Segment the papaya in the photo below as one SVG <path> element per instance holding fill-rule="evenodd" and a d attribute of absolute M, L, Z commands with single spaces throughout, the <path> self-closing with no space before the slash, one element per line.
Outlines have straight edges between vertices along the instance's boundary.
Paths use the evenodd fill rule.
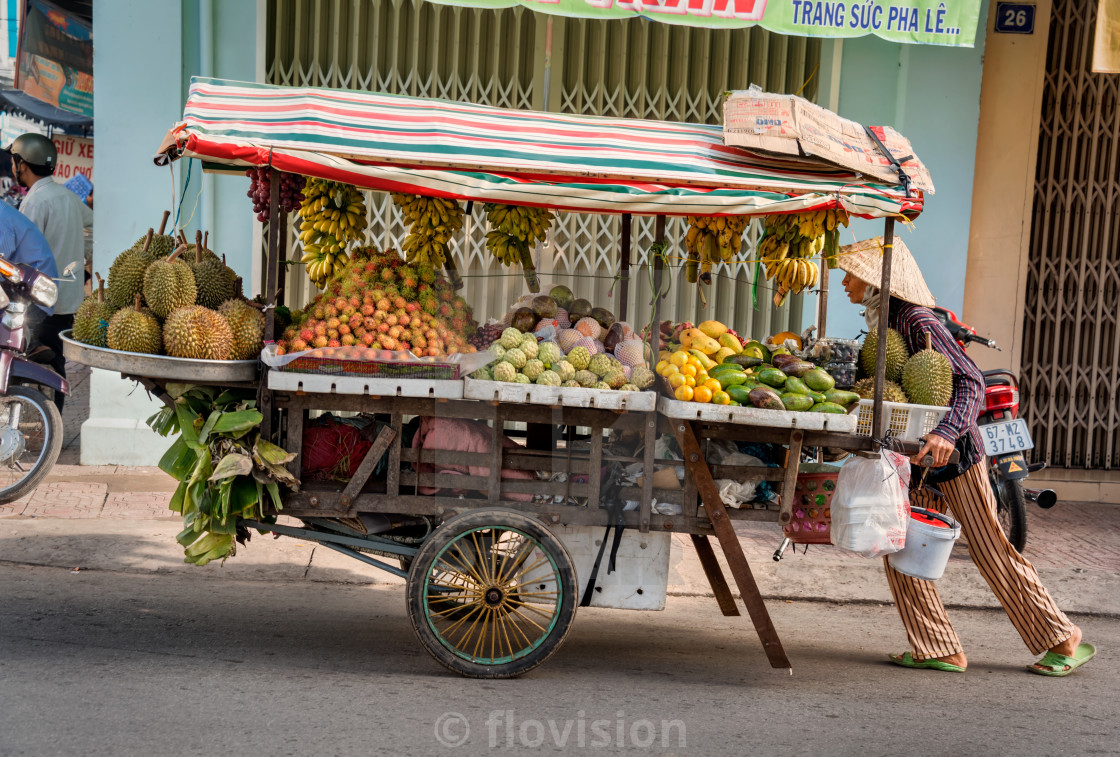
<path fill-rule="evenodd" d="M 786 391 L 807 396 L 811 394 L 811 391 L 800 378 L 790 376 L 787 380 L 785 384 Z"/>
<path fill-rule="evenodd" d="M 803 394 L 788 392 L 781 395 L 781 400 L 787 410 L 800 412 L 807 411 L 815 405 L 811 398 Z"/>
<path fill-rule="evenodd" d="M 776 368 L 770 369 L 761 371 L 758 375 L 759 380 L 763 383 L 775 388 L 783 386 L 787 379 L 786 373 Z"/>
<path fill-rule="evenodd" d="M 860 396 L 854 392 L 834 389 L 825 392 L 826 401 L 850 409 L 859 402 Z"/>
<path fill-rule="evenodd" d="M 757 408 L 779 410 L 784 410 L 785 406 L 781 399 L 780 395 L 772 389 L 767 387 L 760 387 L 752 390 L 749 395 L 750 404 Z"/>
<path fill-rule="evenodd" d="M 809 388 L 818 392 L 826 392 L 834 388 L 835 382 L 832 376 L 823 369 L 819 368 L 813 368 L 800 377 Z"/>
<path fill-rule="evenodd" d="M 848 411 L 843 407 L 834 403 L 828 402 L 814 404 L 810 410 L 812 412 L 838 414 L 847 414 Z"/>
<path fill-rule="evenodd" d="M 809 390 L 808 395 L 813 399 L 815 403 L 822 403 L 827 401 L 827 398 L 825 394 Z"/>

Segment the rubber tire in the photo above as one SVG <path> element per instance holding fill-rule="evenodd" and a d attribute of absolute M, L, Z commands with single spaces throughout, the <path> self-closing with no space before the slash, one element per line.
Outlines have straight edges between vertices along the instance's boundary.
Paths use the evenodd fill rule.
<path fill-rule="evenodd" d="M 409 618 L 420 642 L 435 659 L 450 670 L 464 677 L 482 679 L 506 679 L 519 676 L 542 664 L 560 647 L 573 625 L 577 602 L 577 581 L 573 561 L 564 545 L 538 520 L 517 511 L 499 508 L 483 508 L 458 515 L 441 524 L 424 542 L 413 560 L 406 586 L 406 599 Z M 424 587 L 426 574 L 444 548 L 461 534 L 482 527 L 506 527 L 516 529 L 529 535 L 548 551 L 555 562 L 562 585 L 560 607 L 556 623 L 551 633 L 541 645 L 522 658 L 500 665 L 486 665 L 468 661 L 448 650 L 429 626 L 425 609 L 428 601 Z"/>
<path fill-rule="evenodd" d="M 1026 502 L 1021 479 L 1002 480 L 994 472 L 991 476 L 991 483 L 997 502 L 997 520 L 1005 535 L 1016 551 L 1022 553 L 1025 547 L 1027 532 Z"/>
<path fill-rule="evenodd" d="M 43 454 L 38 463 L 25 477 L 10 488 L 0 492 L 0 504 L 5 504 L 19 499 L 34 490 L 50 472 L 58 458 L 62 447 L 63 425 L 61 416 L 55 404 L 41 392 L 29 387 L 18 385 L 9 385 L 7 396 L 20 396 L 38 406 L 46 420 L 46 430 L 47 438 Z"/>

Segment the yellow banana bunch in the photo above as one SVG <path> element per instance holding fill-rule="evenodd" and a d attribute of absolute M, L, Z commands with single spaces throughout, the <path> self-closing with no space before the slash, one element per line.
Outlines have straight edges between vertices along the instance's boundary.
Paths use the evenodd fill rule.
<path fill-rule="evenodd" d="M 410 231 L 402 246 L 406 259 L 410 263 L 430 266 L 438 270 L 442 268 L 448 256 L 448 243 L 463 225 L 463 210 L 459 203 L 451 199 L 399 193 L 392 193 L 392 200 L 403 212 Z"/>
<path fill-rule="evenodd" d="M 301 261 L 305 264 L 309 278 L 318 288 L 324 288 L 336 269 L 341 269 L 349 259 L 344 249 L 350 242 L 360 240 L 366 228 L 366 207 L 361 193 L 355 186 L 309 177 L 303 189 L 304 198 L 298 213 L 301 219 L 299 237 L 303 251 Z"/>
<path fill-rule="evenodd" d="M 731 262 L 740 251 L 742 243 L 742 234 L 750 220 L 748 216 L 688 216 L 689 229 L 685 237 L 685 244 L 688 255 L 686 266 L 686 278 L 693 284 L 695 280 L 693 271 L 699 268 L 699 279 L 705 283 L 710 283 L 710 270 L 715 262 Z"/>
<path fill-rule="evenodd" d="M 539 291 L 539 283 L 530 249 L 536 242 L 545 240 L 555 218 L 549 209 L 542 208 L 486 203 L 484 209 L 490 229 L 487 233 L 486 247 L 504 267 L 521 262 L 529 289 L 534 293 Z"/>

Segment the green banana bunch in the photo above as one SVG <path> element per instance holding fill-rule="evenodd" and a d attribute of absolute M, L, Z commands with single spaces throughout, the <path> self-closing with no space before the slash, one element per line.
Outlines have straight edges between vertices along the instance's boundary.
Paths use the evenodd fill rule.
<path fill-rule="evenodd" d="M 685 266 L 686 281 L 693 284 L 698 280 L 706 284 L 711 284 L 711 270 L 715 262 L 731 262 L 741 250 L 742 234 L 750 220 L 748 216 L 688 216 L 689 229 L 685 237 L 685 246 L 689 256 Z"/>
<path fill-rule="evenodd" d="M 392 192 L 393 202 L 402 210 L 410 230 L 402 246 L 407 261 L 411 264 L 418 264 L 440 269 L 448 258 L 448 243 L 463 225 L 463 211 L 459 203 L 451 199 Z"/>
<path fill-rule="evenodd" d="M 309 177 L 303 189 L 304 198 L 298 213 L 301 219 L 299 237 L 303 251 L 302 261 L 307 267 L 308 277 L 321 290 L 337 269 L 341 270 L 349 259 L 345 251 L 347 245 L 361 238 L 366 227 L 366 206 L 361 192 L 355 186 Z"/>
<path fill-rule="evenodd" d="M 522 264 L 526 281 L 531 292 L 539 292 L 539 281 L 532 259 L 531 248 L 536 242 L 545 240 L 555 218 L 551 211 L 545 208 L 488 203 L 483 206 L 490 229 L 487 233 L 486 247 L 503 266 L 511 266 L 518 262 Z"/>

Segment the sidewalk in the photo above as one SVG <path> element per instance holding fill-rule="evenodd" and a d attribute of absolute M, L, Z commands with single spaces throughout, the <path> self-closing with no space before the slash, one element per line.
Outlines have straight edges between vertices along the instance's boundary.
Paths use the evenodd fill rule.
<path fill-rule="evenodd" d="M 88 376 L 75 367 L 68 373 L 76 390 L 64 416 L 66 434 L 63 455 L 67 456 L 36 491 L 22 500 L 0 507 L 0 562 L 73 568 L 138 572 L 188 572 L 201 577 L 230 577 L 259 580 L 301 580 L 355 584 L 401 583 L 400 579 L 324 548 L 296 540 L 257 535 L 223 566 L 192 567 L 183 563 L 181 550 L 174 539 L 181 527 L 178 517 L 166 508 L 175 482 L 156 468 L 75 466 L 81 422 L 88 413 Z M 1115 505 L 1062 502 L 1049 511 L 1029 506 L 1027 557 L 1038 568 L 1049 590 L 1067 611 L 1120 617 L 1120 510 Z M 740 539 L 763 595 L 770 599 L 886 603 L 891 601 L 880 564 L 824 545 L 788 550 L 780 564 L 771 559 L 781 537 L 776 522 L 737 523 Z M 948 606 L 997 607 L 995 599 L 968 558 L 966 545 L 958 544 L 939 588 Z M 670 595 L 710 595 L 710 589 L 688 537 L 675 534 L 669 578 Z"/>

